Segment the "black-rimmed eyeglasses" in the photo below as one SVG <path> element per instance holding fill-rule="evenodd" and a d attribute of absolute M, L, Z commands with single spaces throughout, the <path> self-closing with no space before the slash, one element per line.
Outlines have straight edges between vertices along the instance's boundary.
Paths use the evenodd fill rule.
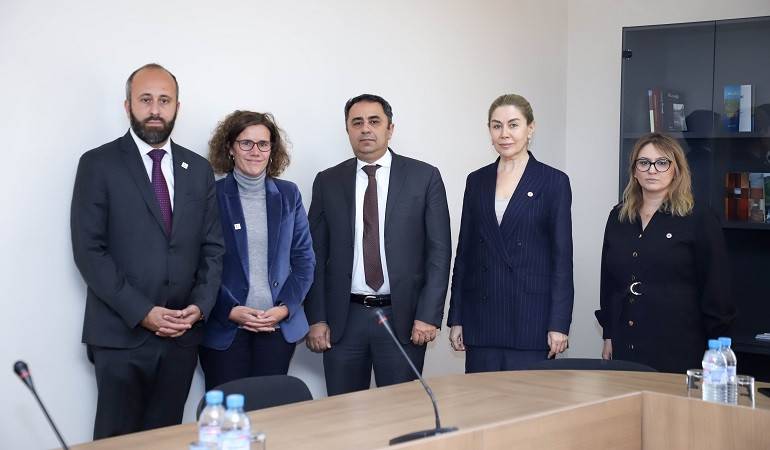
<path fill-rule="evenodd" d="M 235 140 L 241 150 L 245 152 L 249 152 L 256 146 L 260 152 L 269 152 L 272 147 L 272 143 L 269 141 L 261 140 L 256 142 L 251 140 Z"/>
<path fill-rule="evenodd" d="M 671 161 L 667 158 L 663 158 L 652 161 L 646 158 L 640 158 L 635 161 L 635 166 L 638 171 L 643 172 L 648 172 L 653 165 L 654 165 L 657 172 L 664 172 L 668 171 L 671 165 Z"/>

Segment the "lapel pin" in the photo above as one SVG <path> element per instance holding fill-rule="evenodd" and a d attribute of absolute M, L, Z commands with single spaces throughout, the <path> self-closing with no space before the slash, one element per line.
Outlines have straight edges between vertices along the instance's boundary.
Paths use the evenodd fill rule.
<path fill-rule="evenodd" d="M 234 229 L 236 230 L 240 230 L 241 228 L 241 224 L 239 223 L 235 223 L 234 225 Z"/>
<path fill-rule="evenodd" d="M 183 169 L 188 169 L 189 166 L 187 162 L 183 162 L 182 161 L 181 166 Z"/>
<path fill-rule="evenodd" d="M 534 193 L 533 195 L 533 192 L 529 191 L 528 193 L 527 191 L 527 196 L 529 197 L 533 197 Z"/>
<path fill-rule="evenodd" d="M 672 234 L 671 233 L 667 233 L 666 236 L 666 238 L 670 239 L 672 238 Z"/>

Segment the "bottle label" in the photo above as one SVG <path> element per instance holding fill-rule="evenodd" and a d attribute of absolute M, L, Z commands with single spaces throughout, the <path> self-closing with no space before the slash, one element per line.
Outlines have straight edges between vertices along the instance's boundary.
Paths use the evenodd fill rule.
<path fill-rule="evenodd" d="M 199 429 L 199 442 L 212 443 L 218 443 L 218 441 L 221 430 L 220 426 L 200 426 Z"/>
<path fill-rule="evenodd" d="M 708 372 L 704 371 L 704 378 L 708 380 L 711 383 L 718 384 L 722 384 L 726 383 L 727 379 L 726 373 L 724 368 L 721 368 L 713 364 Z"/>
<path fill-rule="evenodd" d="M 241 430 L 236 431 L 231 431 L 222 433 L 221 450 L 250 450 L 250 434 Z"/>

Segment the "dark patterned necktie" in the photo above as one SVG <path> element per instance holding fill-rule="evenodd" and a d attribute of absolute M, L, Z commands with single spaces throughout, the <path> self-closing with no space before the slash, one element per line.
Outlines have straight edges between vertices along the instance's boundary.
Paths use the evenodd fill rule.
<path fill-rule="evenodd" d="M 368 177 L 368 184 L 365 192 L 363 206 L 363 237 L 362 242 L 365 276 L 366 284 L 376 291 L 383 285 L 384 281 L 380 255 L 377 184 L 375 176 L 376 170 L 381 166 L 377 165 L 369 165 L 362 168 Z"/>
<path fill-rule="evenodd" d="M 153 161 L 152 174 L 152 184 L 154 193 L 159 205 L 165 231 L 167 235 L 171 235 L 172 219 L 172 211 L 170 197 L 168 187 L 164 176 L 161 169 L 161 162 L 167 151 L 160 149 L 153 149 L 147 153 Z"/>

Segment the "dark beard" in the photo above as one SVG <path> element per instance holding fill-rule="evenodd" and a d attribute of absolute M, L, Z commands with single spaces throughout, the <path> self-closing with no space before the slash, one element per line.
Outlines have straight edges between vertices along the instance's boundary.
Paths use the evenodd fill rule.
<path fill-rule="evenodd" d="M 152 146 L 163 143 L 168 139 L 174 127 L 176 116 L 176 111 L 173 118 L 168 122 L 157 116 L 151 116 L 143 121 L 138 120 L 131 110 L 130 119 L 130 124 L 132 129 L 141 140 Z M 163 128 L 147 128 L 144 123 L 152 119 L 160 120 L 163 124 Z"/>

